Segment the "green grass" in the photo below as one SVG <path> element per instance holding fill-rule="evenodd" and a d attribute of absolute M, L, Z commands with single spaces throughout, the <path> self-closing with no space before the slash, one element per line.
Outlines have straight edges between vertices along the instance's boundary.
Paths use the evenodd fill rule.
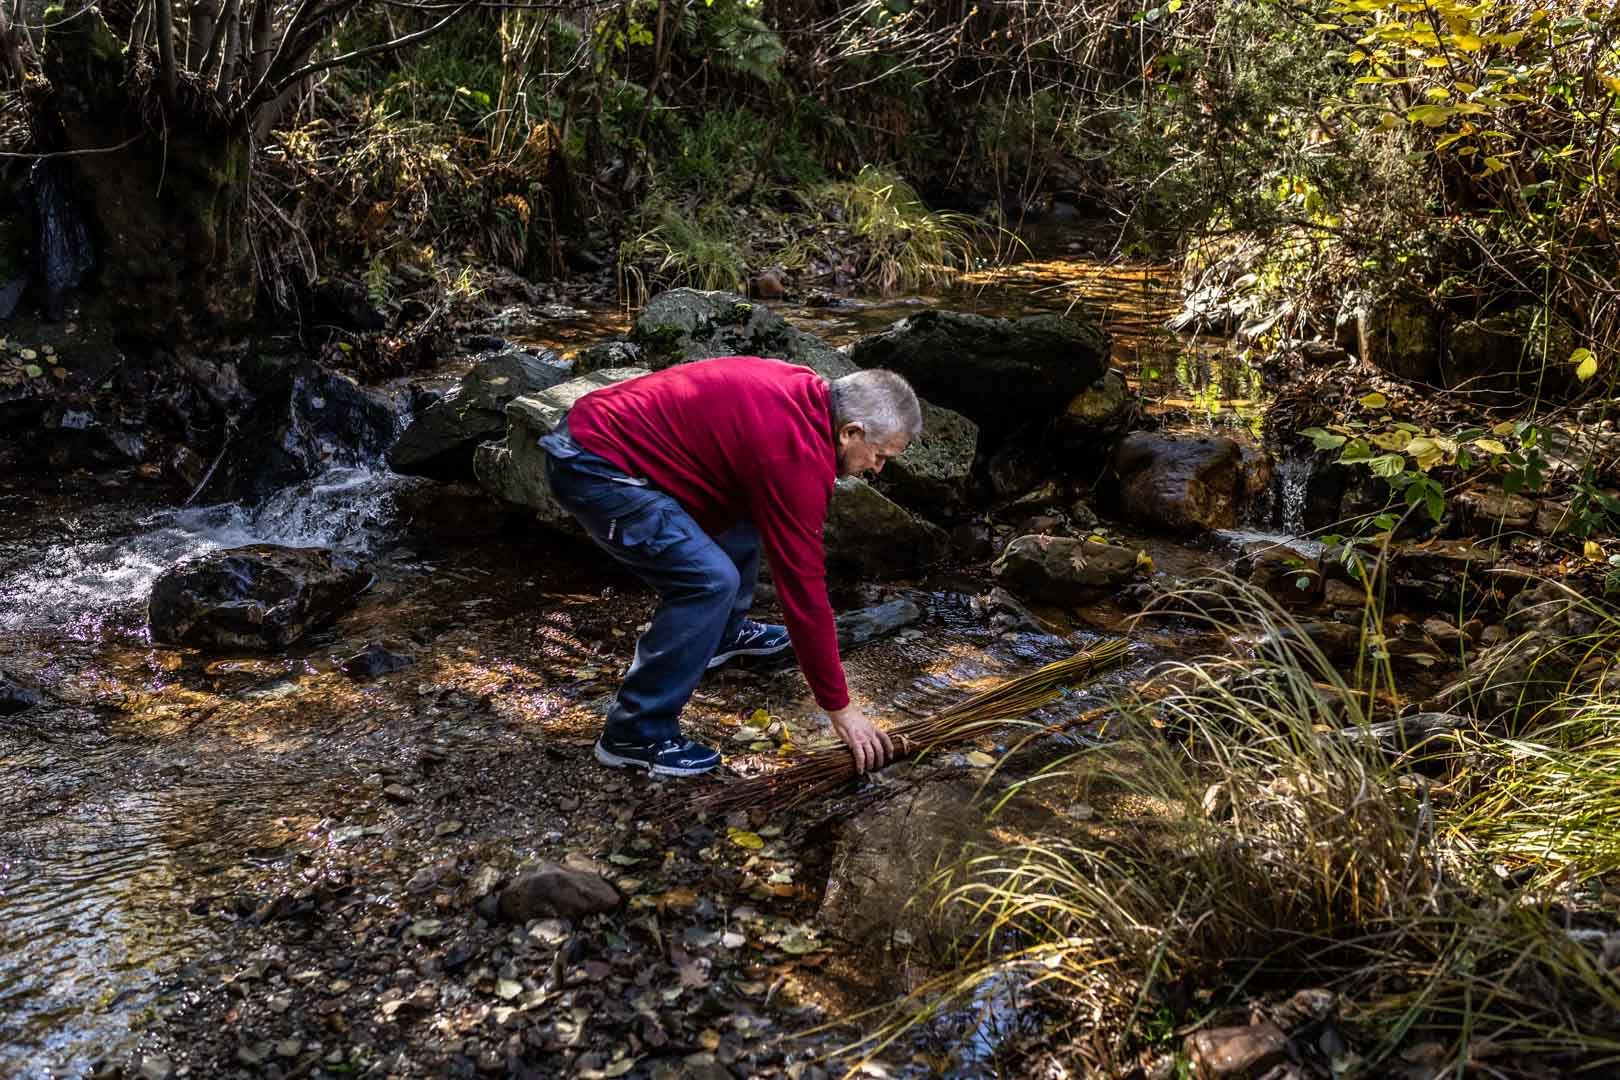
<path fill-rule="evenodd" d="M 1009 841 L 1010 816 L 995 847 L 968 851 L 920 896 L 941 923 L 972 927 L 958 942 L 953 968 L 921 988 L 851 1052 L 869 1052 L 970 997 L 991 978 L 1017 978 L 1051 1031 L 1081 1031 L 1096 1075 L 1128 1074 L 1145 1048 L 1160 1047 L 1166 1014 L 1182 1027 L 1240 1021 L 1252 999 L 1283 1000 L 1299 989 L 1327 987 L 1341 996 L 1340 1022 L 1359 1058 L 1346 1075 L 1376 1076 L 1402 1047 L 1431 1042 L 1456 1076 L 1485 1053 L 1492 1062 L 1537 1061 L 1558 1068 L 1613 1068 L 1620 1060 L 1620 980 L 1604 969 L 1600 942 L 1566 932 L 1571 905 L 1620 864 L 1620 704 L 1594 697 L 1531 742 L 1470 729 L 1425 750 L 1425 768 L 1442 770 L 1439 782 L 1415 779 L 1374 743 L 1333 734 L 1372 722 L 1364 701 L 1264 597 L 1229 585 L 1187 599 L 1222 597 L 1207 616 L 1247 640 L 1266 641 L 1251 658 L 1216 657 L 1166 666 L 1122 704 L 1111 742 L 1061 758 L 1015 785 L 1015 793 L 1056 807 L 1082 801 L 1098 810 L 1089 822 L 1054 817 Z M 1497 869 L 1504 864 L 1535 871 L 1529 885 L 1512 886 Z"/>
<path fill-rule="evenodd" d="M 883 293 L 949 285 L 960 272 L 971 268 L 985 227 L 976 219 L 960 213 L 929 211 L 913 188 L 891 170 L 867 165 L 850 181 L 833 185 L 828 192 L 842 204 L 846 220 L 856 237 L 865 243 L 869 252 L 859 273 L 863 282 Z"/>

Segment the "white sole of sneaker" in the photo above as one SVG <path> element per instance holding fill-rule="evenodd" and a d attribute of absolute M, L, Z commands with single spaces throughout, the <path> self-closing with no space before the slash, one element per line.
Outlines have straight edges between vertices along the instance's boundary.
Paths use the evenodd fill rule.
<path fill-rule="evenodd" d="M 606 766 L 617 768 L 639 768 L 651 774 L 678 777 L 684 777 L 704 775 L 714 770 L 718 764 L 700 768 L 683 768 L 657 765 L 635 758 L 620 756 L 605 749 L 599 741 L 594 746 L 594 754 L 597 761 Z"/>
<path fill-rule="evenodd" d="M 765 656 L 776 655 L 786 651 L 791 647 L 788 645 L 766 648 L 740 649 L 718 654 L 708 662 L 707 669 L 713 669 L 737 657 L 748 656 Z"/>

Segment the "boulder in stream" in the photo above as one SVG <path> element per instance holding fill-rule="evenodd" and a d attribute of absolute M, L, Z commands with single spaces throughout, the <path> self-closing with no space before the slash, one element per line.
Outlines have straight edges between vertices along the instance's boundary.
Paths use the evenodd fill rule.
<path fill-rule="evenodd" d="M 640 351 L 641 363 L 653 371 L 695 360 L 726 356 L 756 356 L 780 359 L 811 368 L 829 380 L 854 371 L 856 366 L 844 353 L 792 325 L 766 305 L 731 293 L 681 288 L 655 295 L 635 320 L 630 340 Z"/>
<path fill-rule="evenodd" d="M 921 513 L 932 520 L 951 521 L 959 519 L 966 511 L 978 438 L 978 426 L 957 412 L 922 401 L 923 430 L 900 457 L 889 462 L 874 483 L 878 489 L 899 503 Z"/>
<path fill-rule="evenodd" d="M 823 532 L 828 574 L 873 578 L 904 576 L 920 573 L 949 549 L 949 537 L 943 530 L 911 514 L 858 477 L 845 477 L 836 482 Z"/>
<path fill-rule="evenodd" d="M 474 477 L 473 456 L 480 442 L 501 436 L 507 428 L 506 405 L 516 397 L 538 393 L 569 379 L 572 367 L 551 349 L 538 353 L 510 347 L 478 361 L 446 395 L 417 416 L 388 452 L 388 462 L 395 472 L 445 481 L 472 481 Z"/>
<path fill-rule="evenodd" d="M 260 499 L 281 488 L 310 479 L 331 467 L 358 467 L 379 460 L 397 438 L 399 421 L 395 404 L 385 396 L 311 362 L 302 362 L 272 378 L 268 387 L 260 391 L 250 416 L 229 440 L 217 471 L 206 489 L 213 499 Z"/>
<path fill-rule="evenodd" d="M 508 403 L 505 410 L 507 422 L 505 440 L 482 443 L 474 454 L 474 470 L 480 486 L 504 502 L 533 511 L 540 523 L 576 536 L 585 535 L 568 512 L 554 499 L 545 475 L 546 454 L 537 441 L 553 431 L 578 399 L 594 390 L 648 373 L 646 368 L 603 369 L 555 385 L 534 394 L 517 397 Z"/>
<path fill-rule="evenodd" d="M 947 311 L 926 311 L 899 321 L 886 332 L 864 338 L 852 346 L 851 357 L 862 368 L 880 367 L 894 370 L 908 379 L 921 396 L 964 414 L 996 442 L 1020 427 L 1045 423 L 1058 416 L 1072 399 L 1104 376 L 1110 351 L 1110 339 L 1098 324 L 1089 319 L 1042 315 L 1014 320 Z"/>
<path fill-rule="evenodd" d="M 307 631 L 339 615 L 370 583 L 373 576 L 352 557 L 330 550 L 261 544 L 216 551 L 178 564 L 157 577 L 148 602 L 148 619 L 153 641 L 169 644 L 244 650 L 282 649 L 299 638 Z"/>
<path fill-rule="evenodd" d="M 1182 532 L 1212 531 L 1234 527 L 1239 519 L 1240 499 L 1244 493 L 1242 453 L 1237 443 L 1225 437 L 1177 437 L 1137 431 L 1120 442 L 1114 456 L 1114 468 L 1119 478 L 1118 497 L 1123 516 L 1138 524 Z"/>
<path fill-rule="evenodd" d="M 1016 592 L 1050 601 L 1067 602 L 1085 602 L 1128 582 L 1137 574 L 1140 553 L 1131 548 L 1081 539 L 1047 535 L 1028 535 L 1015 538 L 991 568 L 996 579 Z"/>

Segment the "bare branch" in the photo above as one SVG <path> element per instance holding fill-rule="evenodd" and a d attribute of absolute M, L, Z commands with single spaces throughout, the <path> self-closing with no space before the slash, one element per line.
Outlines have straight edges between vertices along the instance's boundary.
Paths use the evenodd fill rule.
<path fill-rule="evenodd" d="M 278 91 L 305 77 L 330 68 L 349 64 L 364 58 L 397 50 L 431 37 L 444 29 L 459 16 L 474 5 L 469 1 L 453 9 L 436 23 L 422 30 L 401 36 L 390 41 L 355 50 L 338 56 L 307 64 L 279 80 L 276 85 Z"/>
<path fill-rule="evenodd" d="M 223 102 L 228 99 L 233 81 L 240 48 L 241 23 L 240 10 L 240 0 L 227 0 L 225 12 L 225 42 L 222 52 L 216 94 L 217 99 Z"/>
<path fill-rule="evenodd" d="M 255 0 L 253 11 L 253 22 L 250 46 L 250 61 L 248 81 L 251 86 L 256 87 L 262 82 L 269 65 L 272 51 L 270 41 L 272 26 L 270 9 L 272 0 Z"/>
<path fill-rule="evenodd" d="M 208 0 L 194 0 L 189 21 L 190 25 L 187 52 L 187 64 L 193 70 L 206 70 L 206 58 L 214 47 L 219 6 Z"/>

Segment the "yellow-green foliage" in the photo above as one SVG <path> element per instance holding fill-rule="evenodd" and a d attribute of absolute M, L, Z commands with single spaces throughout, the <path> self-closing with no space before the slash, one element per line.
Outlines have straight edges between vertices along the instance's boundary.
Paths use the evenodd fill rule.
<path fill-rule="evenodd" d="M 844 208 L 847 221 L 854 233 L 869 244 L 870 252 L 861 270 L 861 280 L 883 292 L 949 284 L 959 273 L 971 267 L 982 226 L 976 219 L 954 212 L 929 212 L 913 188 L 892 171 L 868 164 L 852 181 L 833 185 L 830 190 Z"/>

